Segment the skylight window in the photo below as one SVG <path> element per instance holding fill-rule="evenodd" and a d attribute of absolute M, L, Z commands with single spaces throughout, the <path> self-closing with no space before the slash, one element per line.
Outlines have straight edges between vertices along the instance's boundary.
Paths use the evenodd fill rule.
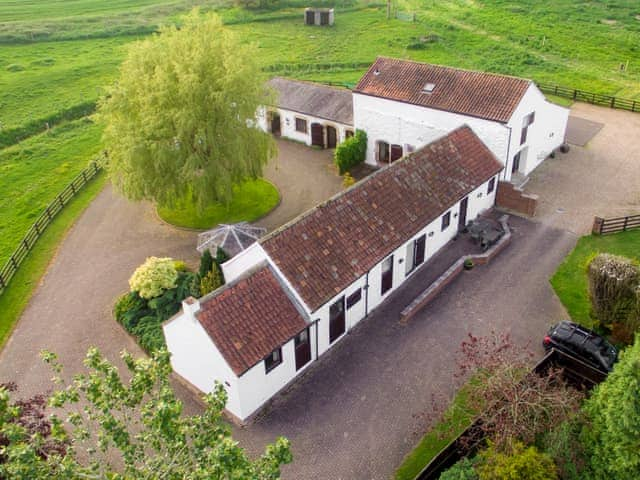
<path fill-rule="evenodd" d="M 425 93 L 432 93 L 435 88 L 435 84 L 433 83 L 426 83 L 423 87 L 422 92 Z"/>

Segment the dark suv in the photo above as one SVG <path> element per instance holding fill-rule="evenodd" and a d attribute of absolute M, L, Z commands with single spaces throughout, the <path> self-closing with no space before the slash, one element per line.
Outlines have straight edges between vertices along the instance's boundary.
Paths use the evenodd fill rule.
<path fill-rule="evenodd" d="M 555 348 L 576 357 L 598 369 L 609 373 L 617 359 L 617 350 L 603 338 L 591 330 L 569 321 L 562 321 L 551 327 L 543 341 L 543 346 L 546 352 L 553 348 Z"/>

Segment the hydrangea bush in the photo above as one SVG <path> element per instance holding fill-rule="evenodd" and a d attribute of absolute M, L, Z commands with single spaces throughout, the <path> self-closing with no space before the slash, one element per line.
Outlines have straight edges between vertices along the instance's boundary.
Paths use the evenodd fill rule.
<path fill-rule="evenodd" d="M 153 257 L 149 257 L 141 266 L 137 268 L 129 280 L 130 290 L 137 293 L 143 298 L 150 299 L 161 295 L 164 291 L 175 287 L 178 276 L 178 272 L 173 259 L 167 257 L 163 258 Z"/>

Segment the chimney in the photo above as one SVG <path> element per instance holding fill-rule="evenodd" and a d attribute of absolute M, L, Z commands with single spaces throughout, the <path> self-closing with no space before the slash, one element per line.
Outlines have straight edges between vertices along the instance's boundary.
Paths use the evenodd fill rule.
<path fill-rule="evenodd" d="M 191 320 L 196 321 L 195 315 L 200 311 L 200 304 L 199 300 L 194 298 L 192 295 L 182 301 L 182 308 L 185 315 L 190 316 Z"/>

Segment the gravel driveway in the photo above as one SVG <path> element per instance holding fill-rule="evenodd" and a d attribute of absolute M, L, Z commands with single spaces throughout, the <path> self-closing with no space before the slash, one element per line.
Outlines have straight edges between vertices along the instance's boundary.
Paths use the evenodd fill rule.
<path fill-rule="evenodd" d="M 588 104 L 578 103 L 571 107 L 571 115 L 605 125 L 584 147 L 572 145 L 569 154 L 559 154 L 553 159 L 549 158 L 531 174 L 530 180 L 525 187 L 525 191 L 539 195 L 539 202 L 536 219 L 553 226 L 566 229 L 581 235 L 590 233 L 594 216 L 614 217 L 640 213 L 640 163 L 637 156 L 640 151 L 640 114 L 594 106 Z"/>

